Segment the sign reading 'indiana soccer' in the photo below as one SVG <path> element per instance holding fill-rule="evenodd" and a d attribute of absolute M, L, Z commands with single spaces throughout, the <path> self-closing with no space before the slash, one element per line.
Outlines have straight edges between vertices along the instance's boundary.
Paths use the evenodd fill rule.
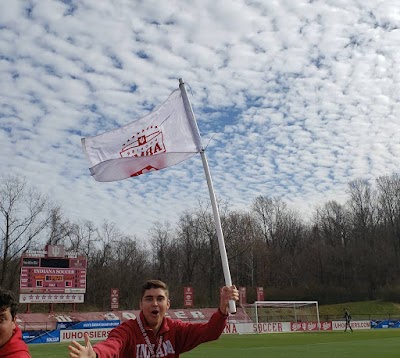
<path fill-rule="evenodd" d="M 180 90 L 175 90 L 159 108 L 142 118 L 120 128 L 92 137 L 82 139 L 82 146 L 91 165 L 90 171 L 95 180 L 105 182 L 125 179 L 143 174 L 147 172 L 162 169 L 176 164 L 199 152 L 194 139 L 190 123 L 187 117 Z"/>
<path fill-rule="evenodd" d="M 86 280 L 87 258 L 83 256 L 72 255 L 65 252 L 64 247 L 60 245 L 47 245 L 46 250 L 38 252 L 27 252 L 22 255 L 20 265 L 20 303 L 70 303 L 83 302 L 84 294 L 86 291 Z"/>

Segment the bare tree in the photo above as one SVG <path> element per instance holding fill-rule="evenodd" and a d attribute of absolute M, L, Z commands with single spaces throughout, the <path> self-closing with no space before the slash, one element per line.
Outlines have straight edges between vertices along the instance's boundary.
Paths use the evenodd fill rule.
<path fill-rule="evenodd" d="M 147 277 L 151 271 L 148 258 L 149 254 L 144 245 L 139 243 L 135 237 L 123 236 L 113 245 L 115 260 L 109 269 L 113 271 L 112 280 L 110 288 L 119 288 L 120 292 L 120 302 L 122 307 L 126 309 L 134 306 L 137 307 L 140 300 L 140 287 L 142 283 Z"/>
<path fill-rule="evenodd" d="M 199 233 L 203 245 L 201 250 L 202 254 L 202 259 L 200 262 L 200 267 L 203 273 L 203 284 L 204 292 L 206 296 L 207 304 L 210 304 L 215 301 L 217 289 L 223 280 L 222 266 L 214 217 L 210 209 L 210 206 L 199 203 L 199 207 L 195 212 L 200 230 Z M 224 217 L 222 213 L 220 217 Z"/>
<path fill-rule="evenodd" d="M 56 245 L 65 245 L 65 241 L 71 234 L 72 229 L 72 225 L 69 220 L 64 218 L 64 215 L 60 206 L 56 206 L 50 210 L 50 218 L 48 227 L 49 231 L 46 245 L 47 244 Z"/>
<path fill-rule="evenodd" d="M 264 251 L 266 255 L 264 258 L 269 264 L 268 270 L 269 274 L 268 280 L 270 284 L 279 287 L 286 284 L 293 286 L 300 271 L 297 266 L 299 264 L 293 259 L 301 247 L 301 243 L 303 236 L 303 226 L 297 212 L 288 208 L 285 202 L 278 198 L 271 198 L 260 196 L 253 201 L 252 209 L 260 234 L 264 238 L 264 242 L 268 249 Z"/>
<path fill-rule="evenodd" d="M 6 279 L 6 274 L 11 261 L 15 259 L 32 244 L 33 240 L 39 237 L 50 221 L 50 216 L 47 211 L 48 200 L 44 197 L 36 190 L 27 186 L 25 179 L 9 176 L 0 179 L 0 212 L 2 220 L 0 221 L 1 239 L 1 249 L 0 247 L 1 261 L 0 285 L 3 286 Z"/>
<path fill-rule="evenodd" d="M 272 226 L 274 221 L 272 217 L 273 213 L 273 204 L 274 200 L 270 198 L 263 196 L 259 196 L 253 200 L 252 207 L 253 215 L 257 223 L 259 230 L 263 237 L 266 244 L 268 245 L 272 239 L 272 234 L 273 228 Z"/>
<path fill-rule="evenodd" d="M 288 229 L 288 223 L 292 224 L 297 220 L 295 212 L 287 208 L 287 206 L 285 202 L 279 198 L 271 198 L 262 196 L 258 196 L 253 202 L 252 206 L 252 210 L 260 231 L 264 238 L 265 242 L 268 246 L 273 245 L 282 247 L 291 244 L 286 240 L 290 239 L 284 235 Z"/>
<path fill-rule="evenodd" d="M 351 234 L 353 241 L 352 245 L 353 253 L 357 259 L 357 265 L 354 266 L 357 277 L 355 281 L 365 284 L 365 288 L 367 291 L 370 299 L 374 299 L 374 295 L 381 279 L 381 275 L 380 268 L 382 267 L 381 263 L 384 259 L 384 247 L 377 233 L 378 222 L 376 192 L 370 183 L 364 180 L 358 179 L 349 183 L 349 190 L 350 198 L 348 202 L 350 209 L 350 221 L 352 226 L 352 230 Z"/>
<path fill-rule="evenodd" d="M 196 216 L 192 213 L 187 211 L 182 214 L 177 225 L 177 236 L 176 240 L 181 252 L 180 256 L 182 264 L 182 283 L 192 285 L 197 278 L 196 273 L 199 272 L 199 264 L 201 260 L 202 252 L 201 250 L 204 245 L 203 238 L 200 232 L 201 229 Z"/>
<path fill-rule="evenodd" d="M 316 285 L 346 286 L 348 287 L 353 284 L 352 277 L 348 277 L 351 271 L 352 259 L 350 248 L 348 244 L 350 227 L 349 220 L 349 213 L 345 206 L 334 201 L 329 201 L 317 209 L 314 217 L 313 240 L 311 244 L 314 251 L 316 262 L 314 265 L 314 269 L 317 279 Z"/>
<path fill-rule="evenodd" d="M 315 221 L 322 234 L 325 241 L 330 245 L 334 247 L 346 247 L 347 243 L 349 227 L 348 216 L 349 214 L 345 207 L 335 201 L 329 201 L 321 207 L 317 209 L 315 217 Z"/>
<path fill-rule="evenodd" d="M 163 280 L 169 279 L 169 281 L 172 285 L 171 278 L 173 277 L 177 278 L 175 274 L 178 263 L 174 254 L 173 239 L 173 232 L 170 224 L 167 222 L 163 224 L 158 223 L 153 226 L 150 230 L 150 242 L 152 250 L 153 268 L 155 276 Z"/>
<path fill-rule="evenodd" d="M 68 240 L 65 241 L 68 251 L 73 251 L 88 256 L 91 251 L 95 249 L 95 244 L 100 241 L 98 229 L 93 222 L 88 220 L 84 220 L 76 223 L 71 224 L 71 226 L 68 237 Z"/>
<path fill-rule="evenodd" d="M 390 176 L 384 176 L 377 179 L 378 201 L 379 218 L 381 219 L 383 228 L 382 235 L 388 240 L 387 245 L 392 248 L 395 256 L 396 268 L 397 274 L 400 269 L 400 177 L 397 173 Z"/>
<path fill-rule="evenodd" d="M 256 281 L 260 286 L 262 282 L 257 282 L 257 275 L 255 275 L 253 258 L 251 254 L 253 249 L 256 235 L 255 230 L 255 223 L 249 213 L 239 212 L 228 212 L 224 215 L 223 220 L 224 234 L 226 246 L 233 282 L 237 285 L 245 286 L 254 284 Z"/>

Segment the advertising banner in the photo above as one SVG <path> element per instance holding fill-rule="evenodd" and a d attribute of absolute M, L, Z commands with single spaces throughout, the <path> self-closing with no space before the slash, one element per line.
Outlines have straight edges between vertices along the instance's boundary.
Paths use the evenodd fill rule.
<path fill-rule="evenodd" d="M 239 301 L 240 305 L 247 304 L 246 289 L 246 287 L 239 287 Z"/>
<path fill-rule="evenodd" d="M 372 320 L 371 323 L 371 328 L 375 329 L 386 328 L 400 328 L 400 321 L 398 320 Z"/>
<path fill-rule="evenodd" d="M 84 294 L 73 293 L 69 294 L 63 294 L 65 293 L 57 294 L 45 294 L 19 294 L 19 303 L 84 303 Z"/>
<path fill-rule="evenodd" d="M 107 321 L 88 321 L 75 323 L 75 326 L 74 324 L 73 329 L 77 329 L 75 330 L 84 329 L 103 328 L 113 328 L 119 325 L 121 321 L 117 320 L 111 320 Z M 70 328 L 72 329 L 73 328 L 69 327 Z"/>
<path fill-rule="evenodd" d="M 358 321 L 351 321 L 351 326 L 353 330 L 360 330 L 371 329 L 371 321 L 367 320 L 362 320 Z M 332 321 L 332 330 L 343 330 L 344 332 L 346 326 L 345 321 Z"/>
<path fill-rule="evenodd" d="M 193 287 L 184 287 L 184 306 L 187 307 L 193 307 L 194 303 L 194 292 Z"/>
<path fill-rule="evenodd" d="M 113 329 L 111 328 L 101 328 L 97 329 L 93 329 L 71 330 L 65 330 L 59 331 L 60 333 L 60 342 L 70 341 L 74 340 L 83 341 L 84 339 L 84 333 L 88 333 L 90 341 L 91 340 L 104 340 L 108 338 L 109 332 Z"/>
<path fill-rule="evenodd" d="M 273 333 L 286 332 L 290 332 L 291 329 L 290 322 L 265 322 L 267 323 L 263 323 L 253 324 L 253 333 Z"/>
<path fill-rule="evenodd" d="M 23 339 L 27 344 L 48 343 L 53 343 L 60 342 L 60 332 L 59 330 L 56 330 L 52 331 L 35 331 L 23 332 Z"/>
<path fill-rule="evenodd" d="M 111 288 L 110 298 L 111 306 L 111 310 L 118 310 L 119 308 L 119 289 L 117 288 Z"/>
<path fill-rule="evenodd" d="M 331 331 L 332 329 L 332 323 L 331 321 L 323 322 L 318 323 L 317 321 L 312 321 L 314 322 L 291 322 L 291 331 L 293 332 L 320 331 Z"/>
<path fill-rule="evenodd" d="M 263 287 L 257 287 L 256 289 L 256 293 L 257 301 L 264 301 L 265 297 L 264 299 L 264 291 Z"/>

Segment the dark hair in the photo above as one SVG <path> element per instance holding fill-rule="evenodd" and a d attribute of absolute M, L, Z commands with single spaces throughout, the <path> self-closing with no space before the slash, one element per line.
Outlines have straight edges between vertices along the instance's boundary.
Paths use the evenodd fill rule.
<path fill-rule="evenodd" d="M 16 315 L 18 308 L 18 302 L 13 292 L 4 289 L 0 287 L 0 310 L 3 311 L 9 308 L 11 313 L 12 319 L 14 319 Z"/>
<path fill-rule="evenodd" d="M 160 280 L 147 280 L 142 286 L 141 295 L 140 299 L 141 301 L 146 291 L 153 288 L 160 288 L 164 290 L 167 298 L 169 297 L 169 290 L 167 284 Z"/>

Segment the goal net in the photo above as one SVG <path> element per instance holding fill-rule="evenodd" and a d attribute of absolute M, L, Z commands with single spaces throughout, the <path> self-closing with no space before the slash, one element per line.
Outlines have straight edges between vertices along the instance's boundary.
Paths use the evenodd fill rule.
<path fill-rule="evenodd" d="M 286 322 L 301 324 L 307 322 L 312 322 L 316 324 L 319 331 L 320 327 L 320 323 L 318 301 L 255 301 L 252 307 L 252 315 L 253 321 L 258 325 L 259 323 Z"/>

